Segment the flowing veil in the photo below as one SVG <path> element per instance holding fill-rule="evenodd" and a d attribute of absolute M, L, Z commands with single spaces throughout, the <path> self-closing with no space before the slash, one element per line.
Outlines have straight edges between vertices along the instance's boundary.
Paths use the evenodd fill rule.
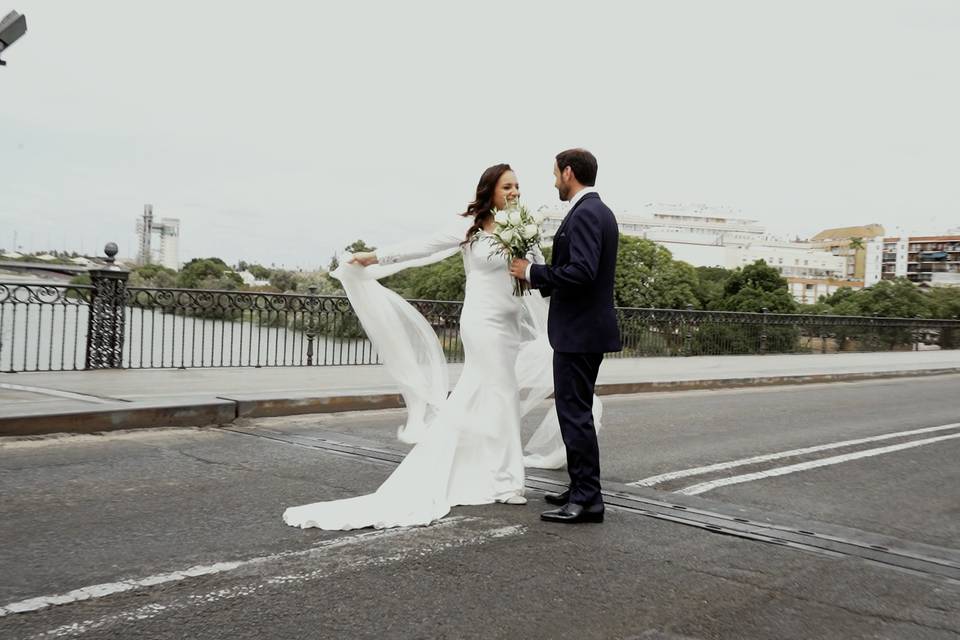
<path fill-rule="evenodd" d="M 408 411 L 406 424 L 399 426 L 397 438 L 406 443 L 417 443 L 429 427 L 450 390 L 446 358 L 435 331 L 421 314 L 398 294 L 380 284 L 379 280 L 405 269 L 435 263 L 459 252 L 460 248 L 451 248 L 425 257 L 382 265 L 376 264 L 364 267 L 346 262 L 350 256 L 344 256 L 338 268 L 330 274 L 340 281 L 362 326 L 388 372 L 399 388 Z M 552 351 L 547 338 L 548 302 L 535 291 L 522 298 L 522 341 L 516 362 L 516 372 L 519 385 L 521 416 L 525 416 L 553 392 Z M 567 462 L 555 407 L 551 406 L 525 447 L 524 466 L 548 469 L 562 468 Z M 602 408 L 601 400 L 594 396 L 594 422 L 599 431 Z"/>

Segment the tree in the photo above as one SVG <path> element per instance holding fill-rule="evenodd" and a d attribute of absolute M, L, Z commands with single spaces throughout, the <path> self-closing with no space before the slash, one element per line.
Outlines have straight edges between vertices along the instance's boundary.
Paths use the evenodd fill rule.
<path fill-rule="evenodd" d="M 948 319 L 960 318 L 960 288 L 954 287 L 934 287 L 926 293 L 933 318 Z"/>
<path fill-rule="evenodd" d="M 271 286 L 281 292 L 285 292 L 296 291 L 298 282 L 295 272 L 284 270 L 275 270 L 269 273 L 268 278 Z"/>
<path fill-rule="evenodd" d="M 933 317 L 943 319 L 955 319 L 960 318 L 960 288 L 942 288 L 938 287 L 930 290 L 927 294 Z M 960 329 L 952 327 L 947 327 L 940 330 L 938 341 L 940 347 L 946 349 L 954 349 L 960 347 Z"/>
<path fill-rule="evenodd" d="M 787 282 L 776 269 L 768 265 L 762 260 L 758 260 L 751 264 L 736 269 L 725 282 L 723 298 L 712 307 L 719 310 L 746 312 L 761 312 L 765 309 L 772 313 L 797 313 L 797 304 L 789 292 Z"/>
<path fill-rule="evenodd" d="M 274 270 L 272 270 L 259 264 L 249 264 L 247 270 L 258 280 L 270 280 Z"/>
<path fill-rule="evenodd" d="M 698 285 L 696 290 L 696 294 L 699 301 L 699 306 L 704 309 L 709 309 L 723 297 L 724 293 L 724 286 L 731 275 L 732 271 L 723 267 L 697 267 L 696 269 L 698 280 Z"/>
<path fill-rule="evenodd" d="M 824 301 L 832 306 L 834 314 L 848 315 L 910 318 L 915 317 L 930 317 L 934 314 L 929 300 L 920 289 L 906 278 L 897 278 L 893 280 L 883 280 L 868 288 L 854 291 L 841 289 Z"/>
<path fill-rule="evenodd" d="M 405 298 L 412 299 L 451 300 L 463 300 L 465 289 L 465 274 L 462 255 L 458 253 L 437 263 L 416 268 L 407 269 L 384 279 L 382 283 Z"/>
<path fill-rule="evenodd" d="M 157 264 L 147 264 L 135 268 L 131 273 L 128 282 L 129 286 L 160 289 L 173 288 L 177 286 L 178 273 L 174 270 Z"/>
<path fill-rule="evenodd" d="M 699 324 L 690 350 L 696 354 L 740 354 L 764 352 L 778 353 L 793 352 L 798 348 L 800 332 L 795 326 L 787 325 L 708 322 Z M 711 310 L 757 313 L 766 310 L 772 313 L 796 313 L 797 304 L 788 291 L 787 282 L 778 271 L 760 259 L 753 263 L 733 271 L 723 284 L 723 296 L 711 304 Z"/>
<path fill-rule="evenodd" d="M 220 259 L 215 258 L 199 258 L 189 261 L 181 270 L 177 278 L 177 283 L 180 287 L 187 288 L 218 289 L 235 290 L 242 286 L 243 282 L 239 275 L 233 271 Z"/>
<path fill-rule="evenodd" d="M 658 308 L 685 308 L 688 304 L 697 305 L 699 301 L 696 292 L 699 283 L 696 270 L 689 264 L 674 260 L 669 250 L 647 239 L 620 235 L 615 282 L 615 305 L 623 307 Z"/>
<path fill-rule="evenodd" d="M 864 237 L 851 237 L 848 246 L 852 249 L 857 250 L 861 250 L 865 248 Z"/>
<path fill-rule="evenodd" d="M 847 300 L 857 292 L 852 287 L 841 287 L 831 295 L 821 296 L 820 302 L 824 303 L 830 308 L 832 308 Z"/>

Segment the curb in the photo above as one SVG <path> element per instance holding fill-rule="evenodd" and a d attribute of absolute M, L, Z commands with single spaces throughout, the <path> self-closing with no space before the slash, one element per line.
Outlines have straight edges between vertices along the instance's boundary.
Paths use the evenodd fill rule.
<path fill-rule="evenodd" d="M 102 404 L 86 409 L 76 409 L 51 413 L 32 412 L 0 417 L 0 436 L 33 436 L 60 433 L 88 434 L 98 432 L 124 429 L 147 428 L 165 426 L 188 427 L 230 423 L 236 418 L 236 403 L 217 399 L 194 401 L 176 400 L 146 403 L 125 402 L 107 405 Z"/>
<path fill-rule="evenodd" d="M 360 394 L 294 397 L 288 398 L 252 395 L 221 396 L 187 401 L 177 397 L 147 402 L 116 402 L 87 408 L 45 413 L 36 411 L 0 416 L 0 437 L 47 435 L 57 433 L 92 433 L 124 429 L 167 427 L 194 427 L 229 424 L 240 418 L 250 418 L 402 408 L 404 404 L 399 393 Z M 713 390 L 763 386 L 794 385 L 960 374 L 960 367 L 877 372 L 868 372 L 696 380 L 598 384 L 595 391 L 601 396 L 696 390 Z"/>

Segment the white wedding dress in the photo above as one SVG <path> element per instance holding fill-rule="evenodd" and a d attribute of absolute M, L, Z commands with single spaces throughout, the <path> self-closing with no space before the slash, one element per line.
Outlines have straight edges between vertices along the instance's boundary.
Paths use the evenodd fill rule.
<path fill-rule="evenodd" d="M 528 444 L 528 455 L 525 461 L 521 443 L 521 417 L 552 393 L 552 352 L 546 339 L 546 301 L 537 293 L 521 297 L 512 295 L 512 280 L 491 236 L 481 230 L 474 242 L 460 247 L 470 222 L 466 219 L 426 240 L 377 251 L 380 264 L 364 268 L 344 263 L 332 274 L 340 280 L 366 332 L 403 395 L 408 412 L 406 424 L 399 429 L 400 440 L 417 443 L 387 480 L 373 494 L 288 508 L 282 516 L 287 525 L 337 530 L 425 525 L 445 516 L 454 505 L 477 505 L 507 500 L 524 495 L 524 465 L 559 469 L 566 461 L 555 410 L 550 410 Z M 412 306 L 376 280 L 406 268 L 436 261 L 462 251 L 466 275 L 465 294 L 460 321 L 460 333 L 465 355 L 461 376 L 448 398 L 447 364 L 434 330 Z M 600 402 L 595 400 L 595 416 L 599 424 Z"/>

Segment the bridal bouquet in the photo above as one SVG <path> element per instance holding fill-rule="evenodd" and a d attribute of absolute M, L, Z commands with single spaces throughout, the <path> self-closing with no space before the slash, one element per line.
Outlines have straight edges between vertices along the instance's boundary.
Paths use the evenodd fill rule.
<path fill-rule="evenodd" d="M 492 234 L 500 244 L 499 251 L 509 261 L 515 258 L 524 259 L 534 247 L 538 247 L 542 231 L 543 214 L 529 212 L 527 208 L 515 200 L 510 200 L 504 209 L 492 209 L 496 225 Z M 524 280 L 514 278 L 513 294 L 517 296 L 525 295 L 529 290 L 529 283 Z"/>

